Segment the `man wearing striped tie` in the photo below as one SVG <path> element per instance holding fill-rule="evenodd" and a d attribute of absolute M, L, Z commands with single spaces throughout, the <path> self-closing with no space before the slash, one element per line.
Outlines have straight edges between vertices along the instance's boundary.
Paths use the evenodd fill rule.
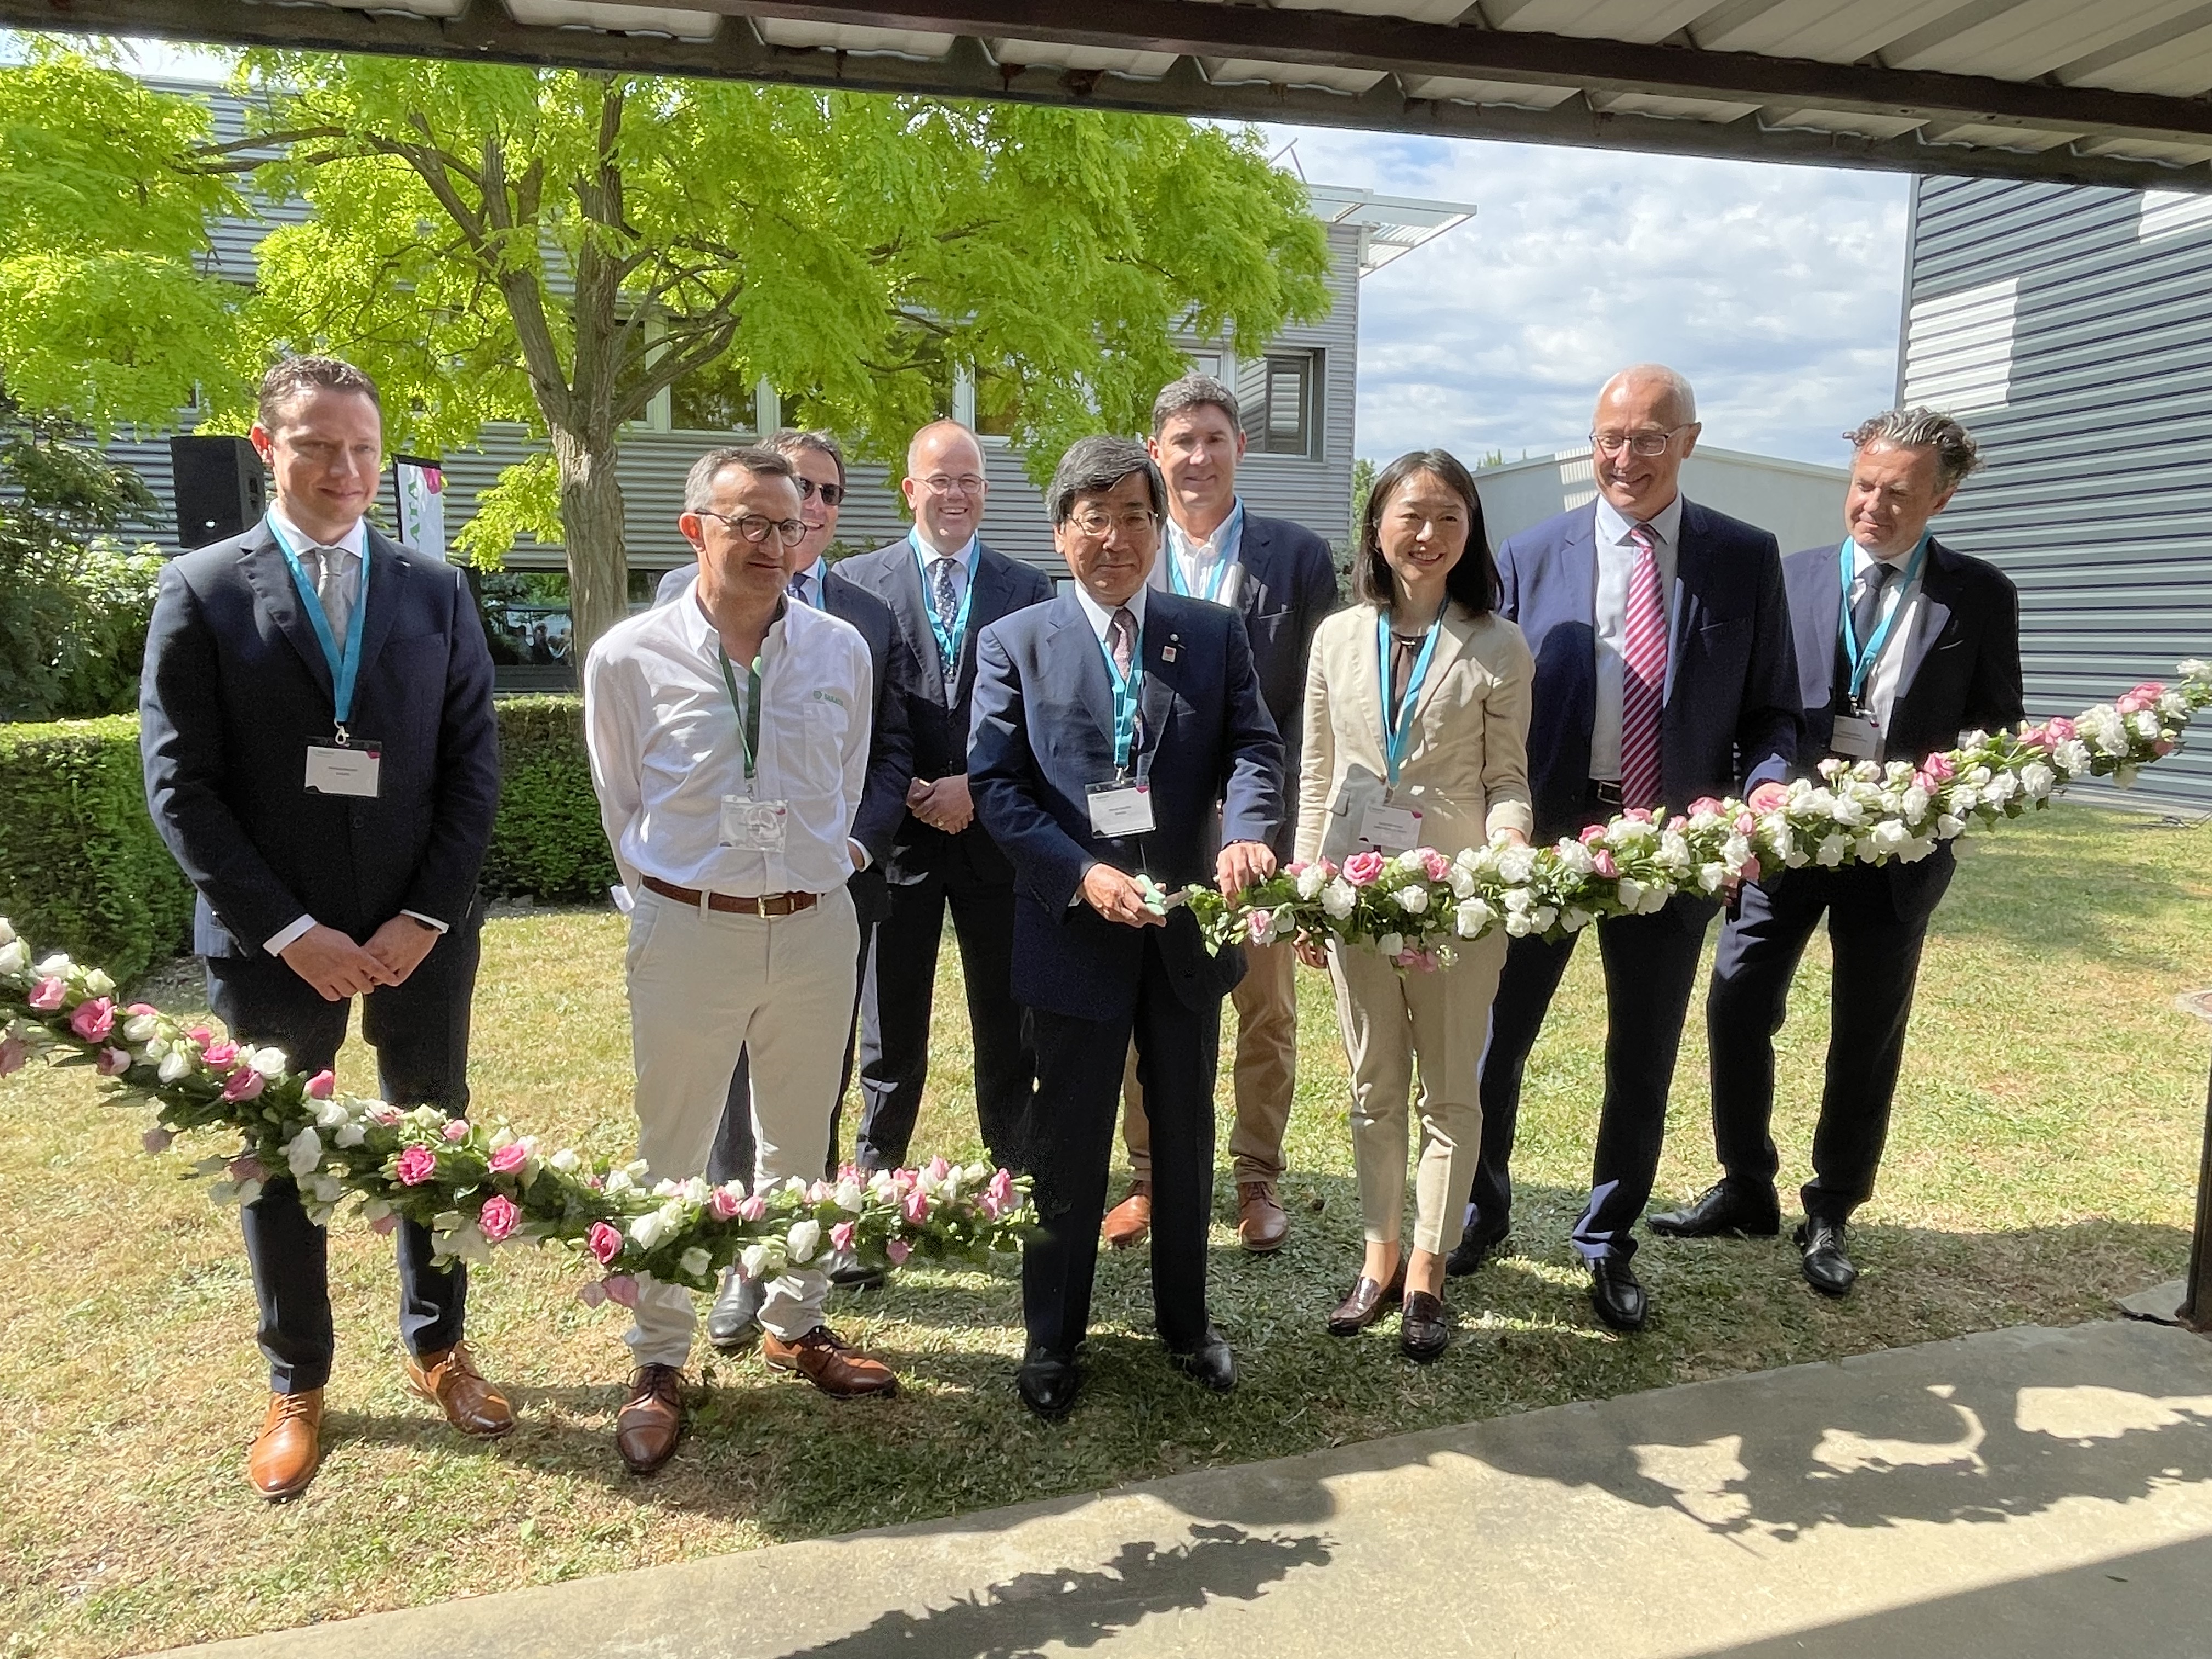
<path fill-rule="evenodd" d="M 1600 392 L 1590 434 L 1598 499 L 1508 539 L 1498 550 L 1502 614 L 1520 625 L 1537 660 L 1528 756 L 1539 841 L 1549 841 L 1631 811 L 1681 810 L 1700 796 L 1746 795 L 1760 807 L 1779 799 L 1798 746 L 1803 719 L 1778 544 L 1773 535 L 1685 500 L 1678 479 L 1699 433 L 1692 389 L 1675 370 L 1648 363 L 1621 370 Z M 1632 1226 L 1649 1198 L 1660 1152 L 1669 1084 L 1705 935 L 1720 900 L 1684 894 L 1655 914 L 1607 919 L 1596 925 L 1608 1000 L 1605 1078 L 1589 1198 L 1571 1237 L 1591 1271 L 1590 1300 L 1605 1324 L 1631 1332 L 1645 1323 L 1648 1300 L 1631 1267 Z M 1524 1068 L 1576 943 L 1571 936 L 1514 939 L 1496 998 L 1480 1082 L 1484 1139 L 1463 1239 L 1448 1263 L 1453 1273 L 1471 1273 L 1504 1243 L 1510 1226 L 1510 1160 Z"/>

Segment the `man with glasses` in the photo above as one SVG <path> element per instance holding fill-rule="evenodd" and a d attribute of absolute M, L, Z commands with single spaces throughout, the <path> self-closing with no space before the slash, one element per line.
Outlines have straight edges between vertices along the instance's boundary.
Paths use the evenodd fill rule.
<path fill-rule="evenodd" d="M 1012 994 L 1013 868 L 974 811 L 969 788 L 968 748 L 977 635 L 997 619 L 1050 598 L 1044 574 L 1006 558 L 979 540 L 988 491 L 981 451 L 973 432 L 946 420 L 922 428 L 911 441 L 902 490 L 915 520 L 908 538 L 843 563 L 841 572 L 889 605 L 919 665 L 908 708 L 914 767 L 886 866 L 890 896 L 863 976 L 859 1054 L 863 1106 L 854 1157 L 863 1170 L 896 1167 L 905 1162 L 925 1084 L 938 952 L 948 908 L 960 950 L 972 1044 L 974 1085 L 981 1137 L 990 1158 L 1006 1167 L 1023 1167 L 1021 1133 L 1033 1091 L 1036 1066 L 1026 1024 Z"/>
<path fill-rule="evenodd" d="M 1632 811 L 1680 812 L 1698 798 L 1746 795 L 1761 810 L 1780 799 L 1803 720 L 1778 545 L 1773 535 L 1683 499 L 1678 479 L 1700 432 L 1692 387 L 1675 370 L 1648 363 L 1621 370 L 1599 393 L 1591 436 L 1598 499 L 1508 539 L 1499 550 L 1500 613 L 1519 624 L 1537 661 L 1528 753 L 1538 841 L 1549 841 Z M 1655 914 L 1603 919 L 1595 927 L 1607 987 L 1607 1060 L 1589 1200 L 1571 1237 L 1590 1268 L 1592 1307 L 1608 1327 L 1633 1332 L 1646 1322 L 1648 1300 L 1631 1267 L 1632 1226 L 1649 1198 L 1662 1145 L 1668 1089 L 1705 934 L 1721 903 L 1717 896 L 1682 894 Z M 1473 1273 L 1504 1243 L 1510 1224 L 1510 1159 L 1525 1066 L 1577 939 L 1529 936 L 1510 941 L 1481 1069 L 1482 1146 L 1463 1238 L 1447 1265 L 1454 1274 Z"/>
<path fill-rule="evenodd" d="M 784 552 L 787 593 L 793 601 L 825 611 L 855 627 L 867 644 L 874 688 L 867 780 L 852 833 L 868 856 L 848 883 L 860 932 L 859 972 L 890 902 L 883 867 L 905 809 L 903 793 L 914 770 L 907 714 L 916 672 L 909 649 L 888 605 L 830 567 L 823 554 L 833 540 L 847 484 L 842 448 L 830 432 L 785 428 L 765 445 L 791 464 L 807 534 Z M 747 1057 L 742 1051 L 731 1079 L 727 1103 L 706 1173 L 709 1182 L 756 1181 L 757 1149 Z M 740 1350 L 756 1338 L 763 1287 L 732 1264 L 706 1323 L 708 1341 L 723 1352 Z M 829 1165 L 836 1165 L 842 1097 L 853 1071 L 855 1024 L 848 1018 L 837 1097 L 831 1103 Z M 696 563 L 667 572 L 656 593 L 655 605 L 673 603 L 693 589 Z M 881 1274 L 847 1264 L 831 1268 L 833 1283 L 871 1282 Z"/>
<path fill-rule="evenodd" d="M 790 462 L 765 448 L 713 450 L 690 470 L 679 527 L 698 553 L 698 574 L 689 598 L 622 622 L 594 646 L 585 670 L 586 740 L 604 825 L 632 907 L 626 964 L 641 1157 L 653 1182 L 698 1176 L 708 1163 L 740 1048 L 750 1054 L 763 1179 L 817 1178 L 824 1165 L 841 1052 L 822 1038 L 823 1021 L 851 1007 L 859 932 L 846 882 L 867 855 L 850 834 L 866 787 L 873 693 L 866 644 L 848 623 L 789 599 L 784 554 L 808 534 Z M 617 1425 L 617 1449 L 634 1473 L 651 1473 L 673 1455 L 684 1421 L 681 1379 L 696 1321 L 689 1291 L 642 1277 L 629 1342 L 637 1366 Z M 770 1285 L 759 1314 L 764 1358 L 836 1396 L 891 1393 L 896 1381 L 887 1367 L 850 1349 L 822 1322 L 828 1279 L 817 1260 L 793 1264 Z"/>
<path fill-rule="evenodd" d="M 1188 910 L 1158 896 L 1211 878 L 1231 896 L 1276 867 L 1271 843 L 1283 817 L 1283 747 L 1264 703 L 1242 620 L 1224 607 L 1146 586 L 1158 546 L 1165 487 L 1142 445 L 1126 439 L 1081 440 L 1063 456 L 1047 495 L 1055 543 L 1075 580 L 1075 592 L 994 624 L 981 640 L 970 753 L 978 815 L 1014 862 L 1018 890 L 1013 948 L 1014 981 L 1033 1016 L 1040 1074 L 1029 1143 L 1039 1226 L 1024 1245 L 1023 1299 L 1028 1346 L 1016 1382 L 1024 1404 L 1047 1419 L 1066 1413 L 1080 1387 L 1076 1355 L 1086 1333 L 1123 1055 L 1133 1039 L 1152 1121 L 1154 1182 L 1152 1262 L 1156 1328 L 1174 1365 L 1206 1388 L 1225 1392 L 1237 1380 L 1231 1350 L 1207 1320 L 1206 1279 L 1220 1000 L 1244 969 L 1234 946 L 1211 956 Z"/>

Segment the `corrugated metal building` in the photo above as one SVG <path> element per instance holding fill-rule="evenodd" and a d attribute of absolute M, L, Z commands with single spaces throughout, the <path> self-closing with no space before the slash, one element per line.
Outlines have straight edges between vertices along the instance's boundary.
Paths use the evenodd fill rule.
<path fill-rule="evenodd" d="M 1915 186 L 1899 371 L 1900 401 L 1951 410 L 1974 431 L 1988 459 L 1936 524 L 1945 539 L 2004 568 L 2020 586 L 2028 708 L 2033 714 L 2069 714 L 2146 678 L 2167 678 L 2180 658 L 2212 655 L 2212 196 L 1982 180 L 1921 179 Z M 2144 773 L 2137 793 L 2148 799 L 2212 809 L 2212 743 Z"/>

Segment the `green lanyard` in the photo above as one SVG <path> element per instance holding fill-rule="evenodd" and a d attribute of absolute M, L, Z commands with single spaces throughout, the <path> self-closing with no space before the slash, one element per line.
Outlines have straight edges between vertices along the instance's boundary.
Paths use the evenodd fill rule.
<path fill-rule="evenodd" d="M 1218 550 L 1203 594 L 1194 594 L 1184 579 L 1175 543 L 1188 538 L 1170 520 L 1168 569 L 1170 590 L 1180 595 L 1203 599 L 1218 604 L 1227 571 L 1240 550 L 1243 512 L 1240 499 L 1233 507 L 1231 515 L 1215 532 L 1214 544 Z"/>
<path fill-rule="evenodd" d="M 1907 592 L 1920 570 L 1931 535 L 1923 532 L 1900 577 L 1885 597 L 1878 625 L 1863 646 L 1857 639 L 1851 613 L 1850 590 L 1855 573 L 1856 542 L 1847 538 L 1839 550 L 1843 596 L 1840 627 L 1843 647 L 1849 669 L 1848 695 L 1853 704 L 1857 704 L 1904 603 Z"/>
<path fill-rule="evenodd" d="M 748 670 L 747 693 L 741 700 L 730 659 L 718 641 L 717 653 L 732 708 L 739 715 L 744 776 L 749 783 L 755 776 L 759 742 L 762 681 L 761 659 L 757 655 Z"/>
<path fill-rule="evenodd" d="M 370 546 L 365 536 L 359 558 L 361 568 L 357 597 L 349 614 L 347 639 L 341 652 L 319 595 L 289 542 L 271 518 L 267 521 L 294 580 L 299 599 L 332 676 L 334 722 L 341 746 L 348 741 L 345 729 L 349 720 L 358 673 L 361 665 L 368 596 Z"/>
<path fill-rule="evenodd" d="M 1395 706 L 1389 694 L 1391 658 L 1390 614 L 1387 609 L 1378 612 L 1376 631 L 1379 679 L 1383 696 L 1384 753 L 1388 787 L 1394 790 L 1414 727 L 1413 714 L 1436 649 L 1443 617 L 1450 600 L 1447 599 L 1429 626 L 1422 645 L 1408 671 L 1406 684 Z"/>

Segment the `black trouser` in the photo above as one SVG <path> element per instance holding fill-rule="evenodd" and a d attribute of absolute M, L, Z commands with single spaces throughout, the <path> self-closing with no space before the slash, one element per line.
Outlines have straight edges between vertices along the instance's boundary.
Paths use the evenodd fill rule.
<path fill-rule="evenodd" d="M 1716 1150 L 1729 1183 L 1771 1191 L 1780 1162 L 1769 1131 L 1774 1096 L 1773 1036 L 1785 1023 L 1789 990 L 1802 951 L 1825 913 L 1832 950 L 1831 1030 L 1820 1111 L 1811 1156 L 1814 1178 L 1801 1189 L 1806 1214 L 1842 1222 L 1870 1196 L 1885 1143 L 1929 914 L 1917 906 L 1917 920 L 1902 919 L 1893 901 L 1891 869 L 1855 864 L 1828 871 L 1812 867 L 1784 872 L 1771 885 L 1746 885 L 1737 916 L 1723 928 L 1707 1003 Z"/>
<path fill-rule="evenodd" d="M 1705 929 L 1718 907 L 1712 900 L 1678 896 L 1655 915 L 1603 919 L 1595 924 L 1604 969 L 1607 1014 L 1604 1088 L 1594 1158 L 1590 1200 L 1571 1232 L 1574 1247 L 1588 1259 L 1631 1256 L 1637 1246 L 1630 1231 L 1649 1199 L 1662 1143 L 1668 1091 Z M 1470 1224 L 1479 1237 L 1501 1237 L 1510 1224 L 1510 1164 L 1526 1064 L 1580 934 L 1553 941 L 1528 937 L 1512 939 L 1492 1007 L 1480 1088 L 1483 1121 L 1480 1161 L 1470 1195 L 1476 1210 Z"/>
<path fill-rule="evenodd" d="M 1124 1061 L 1133 1036 L 1152 1133 L 1152 1192 L 1151 1267 L 1157 1328 L 1170 1349 L 1184 1352 L 1198 1345 L 1207 1328 L 1206 1274 L 1215 1135 L 1213 1091 L 1218 1048 L 1219 998 L 1197 1012 L 1177 997 L 1155 930 L 1148 930 L 1134 1008 L 1118 1017 L 1091 1020 L 1036 1010 L 1033 1014 L 1040 1075 L 1027 1140 L 1039 1225 L 1023 1247 L 1023 1302 L 1029 1343 L 1059 1357 L 1070 1357 L 1086 1334 Z"/>
<path fill-rule="evenodd" d="M 742 1048 L 730 1082 L 724 1111 L 707 1165 L 706 1180 L 719 1185 L 735 1179 L 750 1189 L 755 1182 L 757 1163 L 757 1144 L 753 1125 L 748 1053 Z M 843 1062 L 837 1097 L 830 1107 L 830 1131 L 825 1163 L 825 1176 L 834 1176 L 837 1169 L 842 1097 L 851 1081 L 854 1060 L 860 986 L 867 970 L 875 928 L 861 927 L 854 1009 L 846 1024 Z"/>
<path fill-rule="evenodd" d="M 861 985 L 860 1062 L 862 1111 L 854 1160 L 864 1171 L 898 1167 L 906 1162 L 927 1074 L 931 1016 L 938 957 L 946 908 L 950 908 L 962 960 L 972 1047 L 975 1093 L 981 1135 L 991 1160 L 1011 1170 L 1024 1168 L 1021 1134 L 1034 1091 L 1037 1064 L 1025 1012 L 1013 998 L 1012 949 L 1015 901 L 1012 882 L 978 882 L 962 870 L 891 887 L 889 915 L 879 926 Z"/>
<path fill-rule="evenodd" d="M 362 1033 L 376 1053 L 380 1093 L 395 1106 L 434 1105 L 456 1116 L 468 1107 L 466 1066 L 472 994 L 480 956 L 481 908 L 473 906 L 468 917 L 440 939 L 405 981 L 364 995 Z M 259 1310 L 258 1343 L 270 1364 L 271 1391 L 291 1394 L 322 1388 L 329 1378 L 335 1344 L 327 1282 L 327 1233 L 307 1218 L 293 1177 L 280 1171 L 269 1177 L 258 1200 L 241 1211 L 241 1224 Z M 294 1071 L 308 1074 L 333 1066 L 346 1031 L 351 1003 L 326 1000 L 280 959 L 258 953 L 251 957 L 205 958 L 210 1007 L 239 1041 L 282 1048 Z M 463 1334 L 466 1279 L 465 1265 L 434 1269 L 430 1232 L 418 1223 L 403 1220 L 397 1231 L 400 1337 L 410 1354 L 432 1353 L 454 1345 Z"/>

